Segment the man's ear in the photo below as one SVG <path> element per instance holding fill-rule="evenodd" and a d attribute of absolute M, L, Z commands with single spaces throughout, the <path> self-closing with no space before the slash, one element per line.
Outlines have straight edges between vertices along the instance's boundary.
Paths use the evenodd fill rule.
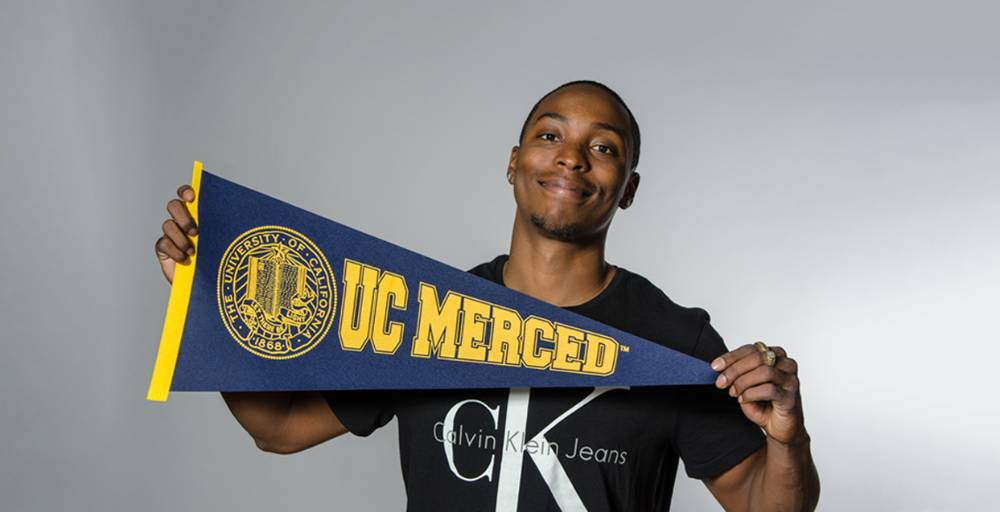
<path fill-rule="evenodd" d="M 619 207 L 624 210 L 630 207 L 634 200 L 640 181 L 640 176 L 637 172 L 633 171 L 630 176 L 625 186 L 625 191 L 619 203 Z"/>
<path fill-rule="evenodd" d="M 506 179 L 509 184 L 514 185 L 514 174 L 516 171 L 516 166 L 515 164 L 517 156 L 518 150 L 518 146 L 512 146 L 511 153 L 506 174 Z"/>

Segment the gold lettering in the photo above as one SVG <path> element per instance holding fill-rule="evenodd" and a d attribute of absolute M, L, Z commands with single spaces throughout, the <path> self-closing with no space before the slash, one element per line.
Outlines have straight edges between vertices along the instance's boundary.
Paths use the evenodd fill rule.
<path fill-rule="evenodd" d="M 342 348 L 346 350 L 359 351 L 363 348 L 370 336 L 371 329 L 374 297 L 377 285 L 379 273 L 378 269 L 350 260 L 345 260 L 343 275 L 344 291 L 341 320 L 339 326 L 339 335 Z"/>
<path fill-rule="evenodd" d="M 599 375 L 609 375 L 615 371 L 619 346 L 618 342 L 613 339 L 591 332 L 587 333 L 586 353 L 582 369 L 584 373 Z"/>
<path fill-rule="evenodd" d="M 523 340 L 521 358 L 526 367 L 538 369 L 545 369 L 550 366 L 553 356 L 553 348 L 537 346 L 539 341 L 554 343 L 554 327 L 548 320 L 535 316 L 531 316 L 524 321 Z"/>
<path fill-rule="evenodd" d="M 400 275 L 388 272 L 383 272 L 378 285 L 374 315 L 373 328 L 371 335 L 374 350 L 379 353 L 395 353 L 402 341 L 404 328 L 403 323 L 392 321 L 387 321 L 389 307 L 399 310 L 405 310 L 408 294 L 404 278 Z"/>
<path fill-rule="evenodd" d="M 521 337 L 522 319 L 517 311 L 493 304 L 491 312 L 491 320 L 492 326 L 490 338 L 490 346 L 487 361 L 492 364 L 512 366 L 519 366 L 520 362 Z"/>
<path fill-rule="evenodd" d="M 552 364 L 552 369 L 557 370 L 571 372 L 579 372 L 581 367 L 580 356 L 581 342 L 584 341 L 585 336 L 584 332 L 564 324 L 557 324 L 556 329 L 556 344 L 555 355 Z"/>
<path fill-rule="evenodd" d="M 481 320 L 489 321 L 490 304 L 465 296 L 462 301 L 462 314 L 463 318 L 457 357 L 462 360 L 481 362 L 486 361 L 486 348 L 484 340 L 486 323 Z"/>
<path fill-rule="evenodd" d="M 412 341 L 411 356 L 429 358 L 432 353 L 443 359 L 455 359 L 458 319 L 462 297 L 449 291 L 446 295 L 443 303 L 439 303 L 436 287 L 432 285 L 421 282 L 418 291 L 418 325 L 416 333 Z"/>

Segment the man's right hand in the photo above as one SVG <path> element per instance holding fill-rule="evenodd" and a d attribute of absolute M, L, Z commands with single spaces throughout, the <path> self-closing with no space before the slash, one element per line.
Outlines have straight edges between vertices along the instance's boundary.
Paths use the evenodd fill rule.
<path fill-rule="evenodd" d="M 178 262 L 186 263 L 195 252 L 194 245 L 190 237 L 197 235 L 197 226 L 186 205 L 195 200 L 195 193 L 192 187 L 185 184 L 177 189 L 177 198 L 167 202 L 166 209 L 170 216 L 162 225 L 163 236 L 157 239 L 155 245 L 155 251 L 163 274 L 167 281 L 172 283 L 175 267 Z"/>

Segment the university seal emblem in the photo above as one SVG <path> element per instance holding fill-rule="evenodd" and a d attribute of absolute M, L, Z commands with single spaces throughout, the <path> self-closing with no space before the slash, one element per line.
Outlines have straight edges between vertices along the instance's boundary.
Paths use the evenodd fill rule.
<path fill-rule="evenodd" d="M 322 341 L 332 324 L 337 300 L 334 276 L 326 258 L 315 244 L 299 232 L 280 226 L 262 226 L 244 232 L 229 245 L 220 262 L 217 287 L 218 304 L 223 323 L 231 335 L 243 348 L 260 357 L 271 359 L 290 359 L 306 353 Z"/>

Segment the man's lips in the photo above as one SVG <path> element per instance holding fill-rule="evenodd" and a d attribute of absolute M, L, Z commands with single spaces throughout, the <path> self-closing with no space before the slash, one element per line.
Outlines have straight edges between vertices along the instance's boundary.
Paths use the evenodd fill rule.
<path fill-rule="evenodd" d="M 552 177 L 554 178 L 543 178 L 538 180 L 539 184 L 548 191 L 558 196 L 578 200 L 586 199 L 593 194 L 593 188 L 585 184 L 567 178 Z"/>

